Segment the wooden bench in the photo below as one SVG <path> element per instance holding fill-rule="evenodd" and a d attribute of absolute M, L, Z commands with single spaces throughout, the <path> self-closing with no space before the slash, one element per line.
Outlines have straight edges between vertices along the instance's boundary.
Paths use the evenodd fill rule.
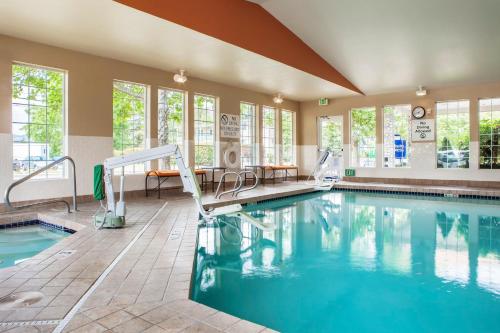
<path fill-rule="evenodd" d="M 147 197 L 150 191 L 158 191 L 158 199 L 160 198 L 160 194 L 161 190 L 162 190 L 161 185 L 170 178 L 180 177 L 180 172 L 177 170 L 153 170 L 146 172 L 145 185 L 145 192 Z M 206 170 L 200 170 L 195 170 L 195 175 L 201 175 L 201 189 L 203 190 L 206 185 Z M 148 181 L 150 177 L 157 177 L 157 186 L 153 189 L 148 189 Z M 167 189 L 169 188 L 162 188 Z"/>
<path fill-rule="evenodd" d="M 250 166 L 245 166 L 245 170 L 251 169 L 257 174 L 258 170 L 261 169 L 261 176 L 262 184 L 265 184 L 266 176 L 266 171 L 272 171 L 270 179 L 272 179 L 274 185 L 276 178 L 276 171 L 284 171 L 285 175 L 284 180 L 286 181 L 289 175 L 289 170 L 295 170 L 296 174 L 296 179 L 298 183 L 299 178 L 299 174 L 298 167 L 293 165 L 248 165 Z M 253 179 L 253 177 L 247 177 L 245 174 L 245 184 L 246 184 L 247 179 Z"/>

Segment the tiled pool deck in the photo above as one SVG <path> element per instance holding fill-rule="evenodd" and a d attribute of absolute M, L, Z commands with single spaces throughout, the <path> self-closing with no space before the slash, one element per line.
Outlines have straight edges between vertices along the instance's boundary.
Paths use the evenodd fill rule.
<path fill-rule="evenodd" d="M 0 332 L 51 332 L 141 230 L 151 222 L 127 253 L 121 258 L 84 303 L 66 327 L 64 332 L 271 332 L 265 327 L 231 316 L 188 299 L 197 230 L 197 213 L 193 200 L 186 195 L 170 195 L 161 200 L 151 198 L 128 201 L 127 227 L 123 229 L 96 231 L 91 224 L 91 217 L 97 208 L 97 204 L 83 204 L 78 213 L 66 214 L 57 209 L 48 210 L 34 214 L 22 214 L 9 221 L 37 218 L 79 231 L 34 257 L 16 266 L 0 270 L 0 297 L 22 291 L 40 291 L 44 296 L 41 301 L 25 307 L 0 310 Z M 500 196 L 500 190 L 461 188 L 349 183 L 343 182 L 337 188 L 416 193 L 426 192 L 459 195 L 479 195 L 492 198 Z M 242 193 L 239 202 L 251 202 L 270 199 L 283 196 L 313 191 L 312 187 L 302 182 L 290 182 L 283 184 L 262 186 L 252 191 Z M 204 202 L 209 205 L 226 204 L 233 199 L 215 200 L 212 195 L 207 195 Z M 69 257 L 57 255 L 61 250 L 75 250 Z M 9 223 L 5 216 L 0 216 L 0 223 Z"/>

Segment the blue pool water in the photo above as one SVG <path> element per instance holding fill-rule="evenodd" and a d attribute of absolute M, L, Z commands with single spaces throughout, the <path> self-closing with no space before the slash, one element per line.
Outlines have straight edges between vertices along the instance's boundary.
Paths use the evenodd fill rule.
<path fill-rule="evenodd" d="M 26 226 L 16 227 L 4 229 L 0 229 L 0 268 L 12 266 L 35 255 L 66 237 L 70 235 L 70 233 L 60 230 L 40 225 L 30 225 Z"/>
<path fill-rule="evenodd" d="M 262 231 L 234 217 L 222 217 L 217 224 L 199 227 L 198 241 L 191 292 L 192 299 L 217 309 L 283 332 L 500 332 L 500 205 L 472 200 L 448 201 L 444 199 L 367 193 L 329 192 L 284 199 L 246 207 L 247 211 L 267 225 L 277 224 L 274 231 Z"/>

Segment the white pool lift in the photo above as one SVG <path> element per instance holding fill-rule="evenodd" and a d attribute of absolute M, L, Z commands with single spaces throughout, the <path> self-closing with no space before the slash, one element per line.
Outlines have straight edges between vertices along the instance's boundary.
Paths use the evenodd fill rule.
<path fill-rule="evenodd" d="M 208 210 L 204 208 L 202 201 L 202 194 L 195 174 L 192 168 L 186 167 L 180 150 L 177 145 L 165 145 L 159 147 L 148 149 L 123 156 L 113 157 L 109 158 L 104 161 L 104 181 L 106 197 L 106 207 L 101 203 L 105 213 L 95 215 L 94 224 L 96 228 L 119 228 L 125 226 L 126 207 L 124 195 L 125 174 L 124 176 L 123 168 L 130 165 L 144 163 L 148 161 L 162 159 L 169 156 L 174 156 L 178 167 L 184 190 L 193 194 L 193 198 L 197 205 L 202 221 L 209 222 L 222 215 L 238 217 L 244 221 L 248 222 L 260 229 L 265 231 L 275 229 L 265 225 L 257 219 L 245 212 L 240 204 L 234 204 Z M 122 174 L 120 178 L 119 202 L 115 202 L 115 195 L 112 182 L 113 174 L 113 169 L 122 168 Z"/>
<path fill-rule="evenodd" d="M 308 182 L 313 176 L 314 180 L 314 185 L 316 190 L 327 191 L 331 190 L 337 182 L 341 181 L 343 166 L 343 158 L 341 154 L 326 149 L 320 156 L 312 173 L 308 178 Z"/>

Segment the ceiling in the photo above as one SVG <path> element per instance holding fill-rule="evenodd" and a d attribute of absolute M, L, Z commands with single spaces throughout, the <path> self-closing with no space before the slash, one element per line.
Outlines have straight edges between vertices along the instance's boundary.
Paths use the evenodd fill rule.
<path fill-rule="evenodd" d="M 316 76 L 358 93 L 363 93 L 278 20 L 258 4 L 243 0 L 184 0 L 180 1 L 174 0 L 159 1 L 151 0 L 114 0 L 135 9 L 150 14 L 168 21 L 202 33 L 220 40 L 282 63 Z"/>
<path fill-rule="evenodd" d="M 367 94 L 413 90 L 419 85 L 430 88 L 496 81 L 500 81 L 500 0 L 376 0 L 254 0 L 275 17 L 362 91 Z M 186 68 L 188 75 L 270 94 L 283 93 L 286 98 L 301 101 L 325 97 L 349 96 L 356 93 L 323 79 L 242 48 L 109 0 L 0 0 L 0 33 L 39 42 L 170 71 Z"/>
<path fill-rule="evenodd" d="M 496 81 L 500 81 L 500 0 L 380 0 L 374 1 L 358 0 L 267 0 L 254 0 L 284 24 L 355 85 L 365 93 L 370 94 L 409 90 L 415 90 L 419 84 L 430 88 Z"/>
<path fill-rule="evenodd" d="M 0 0 L 0 34 L 4 34 L 79 51 L 170 71 L 175 71 L 181 68 L 186 69 L 188 75 L 270 94 L 282 93 L 286 98 L 299 101 L 309 100 L 327 96 L 344 96 L 356 93 L 325 80 L 260 55 L 192 30 L 109 0 Z"/>

